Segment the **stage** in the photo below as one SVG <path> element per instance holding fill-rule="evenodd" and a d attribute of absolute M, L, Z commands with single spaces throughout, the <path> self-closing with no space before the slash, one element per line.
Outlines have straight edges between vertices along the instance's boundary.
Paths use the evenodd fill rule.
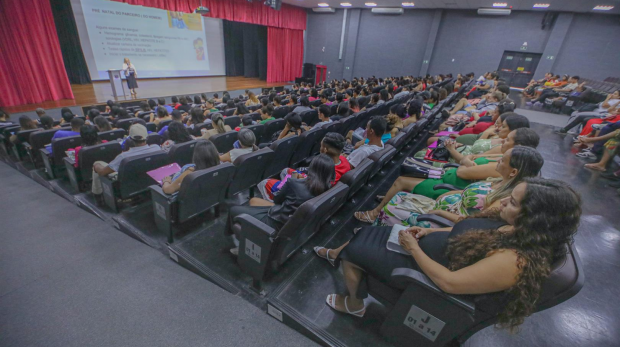
<path fill-rule="evenodd" d="M 131 97 L 129 90 L 125 86 L 127 95 L 116 99 L 113 98 L 111 86 L 109 81 L 97 81 L 86 85 L 75 84 L 71 85 L 75 99 L 66 99 L 54 101 L 47 101 L 40 103 L 8 107 L 3 109 L 10 114 L 33 111 L 37 108 L 52 109 L 64 107 L 83 106 L 105 103 L 107 100 L 130 101 L 163 97 L 169 97 L 175 95 L 188 95 L 260 88 L 285 86 L 291 84 L 282 82 L 276 83 L 268 83 L 257 78 L 216 76 L 218 77 L 190 77 L 174 78 L 138 79 L 137 97 Z"/>

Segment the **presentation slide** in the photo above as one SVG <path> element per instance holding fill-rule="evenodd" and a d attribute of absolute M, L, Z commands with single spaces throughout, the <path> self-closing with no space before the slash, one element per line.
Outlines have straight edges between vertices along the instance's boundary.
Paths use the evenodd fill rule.
<path fill-rule="evenodd" d="M 107 69 L 121 69 L 125 58 L 129 58 L 136 69 L 139 78 L 175 77 L 225 75 L 222 20 L 203 17 L 197 14 L 169 11 L 103 0 L 72 0 L 82 46 L 92 79 L 97 80 L 109 79 Z"/>

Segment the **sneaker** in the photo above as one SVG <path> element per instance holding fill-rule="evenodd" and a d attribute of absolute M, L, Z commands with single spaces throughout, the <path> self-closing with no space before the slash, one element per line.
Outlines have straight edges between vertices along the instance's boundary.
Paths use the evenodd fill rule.
<path fill-rule="evenodd" d="M 595 154 L 589 151 L 585 152 L 581 152 L 576 154 L 577 157 L 587 159 L 596 159 L 597 157 Z"/>
<path fill-rule="evenodd" d="M 532 107 L 533 105 L 534 104 L 530 101 L 528 102 L 526 102 L 526 106 L 528 107 Z"/>
<path fill-rule="evenodd" d="M 230 253 L 234 256 L 238 256 L 239 251 L 239 247 L 235 247 L 235 248 L 230 249 Z"/>
<path fill-rule="evenodd" d="M 545 105 L 541 102 L 537 102 L 533 104 L 533 107 L 536 108 L 541 108 Z"/>
<path fill-rule="evenodd" d="M 563 135 L 567 134 L 567 130 L 563 129 L 565 128 L 561 128 L 557 130 L 556 129 L 555 133 Z"/>

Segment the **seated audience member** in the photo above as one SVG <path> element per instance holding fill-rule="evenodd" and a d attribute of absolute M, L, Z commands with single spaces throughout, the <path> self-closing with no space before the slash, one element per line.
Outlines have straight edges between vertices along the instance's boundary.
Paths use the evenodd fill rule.
<path fill-rule="evenodd" d="M 240 130 L 237 135 L 240 148 L 234 148 L 227 153 L 220 156 L 220 161 L 225 162 L 229 162 L 234 163 L 237 158 L 242 155 L 251 153 L 259 148 L 256 145 L 256 139 L 254 133 L 249 129 L 245 128 Z"/>
<path fill-rule="evenodd" d="M 412 268 L 421 271 L 445 293 L 469 295 L 492 294 L 500 304 L 497 308 L 500 326 L 513 329 L 520 325 L 526 317 L 535 312 L 543 282 L 551 271 L 552 264 L 566 256 L 566 244 L 571 244 L 579 224 L 581 213 L 581 199 L 575 191 L 563 182 L 538 178 L 528 178 L 514 188 L 510 196 L 502 199 L 499 207 L 477 217 L 461 220 L 451 228 L 428 228 L 413 227 L 399 232 L 399 243 L 410 255 L 390 251 L 385 247 L 392 227 L 363 227 L 341 251 L 329 252 L 330 263 L 336 265 L 341 259 L 345 282 L 349 296 L 332 294 L 327 297 L 327 304 L 337 311 L 363 317 L 366 310 L 363 297 L 358 296 L 358 288 L 366 272 L 386 283 L 391 283 L 391 273 L 396 268 Z"/>
<path fill-rule="evenodd" d="M 278 192 L 274 196 L 273 202 L 258 198 L 252 198 L 250 201 L 250 206 L 234 206 L 230 208 L 226 231 L 232 234 L 232 226 L 234 222 L 234 218 L 242 214 L 248 214 L 263 223 L 277 230 L 281 228 L 301 205 L 312 198 L 320 195 L 331 188 L 335 176 L 334 161 L 327 154 L 320 154 L 314 157 L 309 167 L 305 178 L 299 178 L 302 176 L 296 174 L 292 175 Z M 237 256 L 238 252 L 238 248 L 232 248 L 231 253 Z"/>
<path fill-rule="evenodd" d="M 473 121 L 477 121 L 482 113 L 489 113 L 496 109 L 499 102 L 506 98 L 506 94 L 497 91 L 483 95 L 482 99 L 476 106 L 472 106 L 468 103 L 463 105 L 462 101 L 468 102 L 468 100 L 464 98 L 460 100 L 450 113 L 450 117 L 440 126 L 440 130 L 443 130 L 449 127 L 457 125 L 460 122 L 468 122 L 473 116 Z"/>
<path fill-rule="evenodd" d="M 42 108 L 37 108 L 35 111 L 36 114 L 38 118 L 39 121 L 41 117 L 45 115 L 46 115 L 46 111 Z"/>
<path fill-rule="evenodd" d="M 490 72 L 484 75 L 484 79 L 481 85 L 477 85 L 475 90 L 470 93 L 469 97 L 473 99 L 480 98 L 484 93 L 489 91 L 495 87 L 497 83 L 498 75 L 496 72 Z"/>
<path fill-rule="evenodd" d="M 182 95 L 179 99 L 179 103 L 181 103 L 174 108 L 177 109 L 185 113 L 187 113 L 191 110 L 192 106 L 190 104 L 191 100 L 188 100 L 187 97 L 183 96 Z"/>
<path fill-rule="evenodd" d="M 279 96 L 275 96 L 272 103 L 274 108 L 281 106 L 282 106 L 282 98 Z"/>
<path fill-rule="evenodd" d="M 459 132 L 459 135 L 474 135 L 481 134 L 495 124 L 497 120 L 502 114 L 510 112 L 514 112 L 516 105 L 511 99 L 505 98 L 504 100 L 500 101 L 495 109 L 489 113 L 488 112 L 477 120 L 475 120 L 466 125 L 464 129 Z"/>
<path fill-rule="evenodd" d="M 334 161 L 335 169 L 335 179 L 332 185 L 335 185 L 345 173 L 351 170 L 351 166 L 348 161 L 346 157 L 342 155 L 342 151 L 346 143 L 345 138 L 341 134 L 334 132 L 330 132 L 325 135 L 321 142 L 320 153 L 327 154 Z"/>
<path fill-rule="evenodd" d="M 594 122 L 590 124 L 599 124 L 603 123 L 602 119 L 614 114 L 620 110 L 620 90 L 618 90 L 613 93 L 608 95 L 604 101 L 598 104 L 598 107 L 592 111 L 580 112 L 576 111 L 572 113 L 568 123 L 565 127 L 561 128 L 557 132 L 561 134 L 565 134 L 580 124 L 585 126 L 590 120 L 595 119 L 600 120 L 600 122 Z"/>
<path fill-rule="evenodd" d="M 101 116 L 96 116 L 98 117 L 95 117 L 93 122 L 97 128 L 99 132 L 101 132 L 113 130 L 111 125 L 105 117 Z"/>
<path fill-rule="evenodd" d="M 598 152 L 604 149 L 602 158 L 599 162 L 586 164 L 583 166 L 592 170 L 605 172 L 609 163 L 618 152 L 618 146 L 620 143 L 620 129 L 616 128 L 617 129 L 602 136 L 585 138 L 580 138 L 581 143 L 594 143 L 598 142 L 603 143 L 602 147 Z M 596 159 L 596 155 L 592 149 L 588 158 Z"/>
<path fill-rule="evenodd" d="M 144 101 L 140 103 L 140 111 L 138 111 L 135 113 L 135 117 L 143 119 L 142 118 L 145 116 L 154 114 L 154 112 L 151 108 L 147 102 Z"/>
<path fill-rule="evenodd" d="M 562 87 L 544 89 L 539 97 L 525 104 L 528 106 L 542 107 L 544 105 L 546 98 L 553 98 L 562 95 L 566 95 L 571 92 L 578 87 L 579 83 L 579 76 L 572 76 L 569 80 L 567 84 Z"/>
<path fill-rule="evenodd" d="M 329 101 L 329 97 L 326 92 L 322 93 L 320 97 L 321 103 L 323 105 L 331 106 L 329 105 L 333 104 Z"/>
<path fill-rule="evenodd" d="M 225 125 L 223 117 L 221 114 L 217 113 L 212 116 L 211 120 L 213 128 L 208 130 L 204 128 L 201 131 L 203 139 L 208 140 L 212 136 L 218 134 L 222 134 L 227 132 L 232 131 L 231 126 Z"/>
<path fill-rule="evenodd" d="M 162 182 L 162 191 L 167 194 L 172 194 L 180 190 L 182 182 L 187 175 L 193 172 L 210 168 L 220 164 L 219 154 L 214 144 L 207 140 L 200 139 L 197 142 L 193 151 L 192 164 L 187 164 L 182 167 L 181 171 L 173 175 L 164 178 Z"/>
<path fill-rule="evenodd" d="M 333 121 L 338 121 L 349 116 L 350 114 L 350 110 L 347 102 L 343 102 L 339 103 L 337 108 L 336 115 L 331 116 L 330 119 Z"/>
<path fill-rule="evenodd" d="M 263 106 L 259 111 L 259 112 L 261 119 L 258 124 L 264 124 L 270 121 L 275 119 L 272 115 L 274 110 L 273 106 L 269 105 L 265 106 Z"/>
<path fill-rule="evenodd" d="M 74 117 L 70 122 L 71 126 L 71 130 L 59 130 L 54 133 L 54 135 L 51 140 L 52 142 L 56 139 L 73 136 L 77 136 L 80 135 L 80 131 L 81 127 L 86 123 L 80 118 Z"/>
<path fill-rule="evenodd" d="M 94 125 L 94 119 L 101 114 L 100 111 L 94 108 L 91 108 L 86 114 L 86 124 L 93 125 Z"/>
<path fill-rule="evenodd" d="M 298 96 L 294 94 L 292 94 L 289 99 L 288 107 L 289 106 L 295 107 L 298 103 Z"/>
<path fill-rule="evenodd" d="M 210 99 L 206 101 L 203 107 L 204 107 L 204 115 L 206 116 L 211 113 L 215 112 L 219 112 L 220 111 L 216 108 L 215 107 L 215 101 L 214 99 Z"/>
<path fill-rule="evenodd" d="M 373 153 L 384 148 L 384 145 L 382 141 L 382 137 L 386 131 L 387 123 L 384 117 L 379 116 L 375 116 L 367 123 L 366 132 L 366 138 L 368 141 L 354 150 L 347 158 L 352 169 L 356 167 L 365 159 Z"/>
<path fill-rule="evenodd" d="M 107 100 L 104 113 L 110 114 L 112 110 L 112 107 L 114 107 L 114 101 L 111 100 Z"/>
<path fill-rule="evenodd" d="M 71 110 L 68 108 L 66 107 L 61 109 L 61 114 L 60 125 L 66 125 L 70 123 L 71 121 L 75 116 Z"/>
<path fill-rule="evenodd" d="M 115 121 L 125 119 L 129 119 L 134 118 L 133 116 L 129 114 L 127 110 L 123 108 L 119 108 L 118 112 L 117 113 L 117 117 L 115 120 Z"/>
<path fill-rule="evenodd" d="M 287 121 L 286 122 L 284 129 L 280 131 L 276 140 L 278 140 L 289 137 L 297 135 L 298 136 L 302 134 L 305 131 L 302 125 L 302 120 L 300 115 L 292 112 L 283 118 Z"/>
<path fill-rule="evenodd" d="M 4 111 L 0 109 L 0 126 L 12 125 L 13 123 L 14 122 L 10 121 L 10 115 Z"/>
<path fill-rule="evenodd" d="M 170 150 L 171 146 L 193 140 L 193 137 L 189 133 L 186 128 L 182 123 L 178 122 L 171 122 L 167 129 L 168 135 L 168 139 L 161 145 L 161 149 L 167 152 Z"/>
<path fill-rule="evenodd" d="M 377 105 L 380 105 L 388 101 L 389 101 L 389 93 L 386 89 L 382 89 L 379 93 L 380 100 L 377 103 Z"/>
<path fill-rule="evenodd" d="M 148 134 L 146 127 L 141 124 L 133 124 L 130 128 L 128 137 L 131 142 L 132 147 L 128 150 L 120 154 L 112 161 L 109 164 L 102 161 L 95 162 L 93 166 L 93 179 L 91 191 L 95 196 L 97 203 L 101 205 L 103 203 L 102 188 L 100 176 L 116 175 L 117 172 L 123 159 L 149 153 L 161 152 L 160 145 L 147 145 L 146 141 Z"/>
<path fill-rule="evenodd" d="M 308 130 L 317 128 L 321 128 L 322 126 L 333 122 L 330 118 L 330 115 L 331 111 L 329 106 L 325 105 L 320 105 L 317 109 L 317 111 L 319 122 L 315 124 L 315 125 L 311 127 L 309 126 L 305 126 L 305 129 Z"/>
<path fill-rule="evenodd" d="M 157 110 L 156 118 L 154 114 L 151 114 L 150 117 L 149 122 L 155 123 L 156 124 L 158 129 L 161 129 L 161 125 L 160 127 L 159 125 L 162 121 L 171 120 L 171 116 L 170 115 L 165 108 L 161 107 Z"/>
<path fill-rule="evenodd" d="M 186 122 L 186 126 L 191 129 L 194 129 L 194 127 L 205 122 L 205 117 L 202 109 L 198 107 L 194 107 L 189 112 L 190 116 Z M 172 112 L 172 117 L 173 122 L 177 121 L 182 122 L 183 118 L 181 113 L 177 110 Z M 162 128 L 163 131 L 166 127 Z"/>
<path fill-rule="evenodd" d="M 54 122 L 53 118 L 47 115 L 44 115 L 40 117 L 39 121 L 44 131 L 45 130 L 50 130 L 56 128 L 60 128 L 60 126 L 54 126 Z"/>
<path fill-rule="evenodd" d="M 403 123 L 403 127 L 407 127 L 407 126 L 420 120 L 421 116 L 422 104 L 419 100 L 415 99 L 413 99 L 408 103 L 407 110 L 407 116 L 404 118 Z"/>
<path fill-rule="evenodd" d="M 107 140 L 100 141 L 98 137 L 98 130 L 96 126 L 90 125 L 83 125 L 80 129 L 80 134 L 82 141 L 81 145 L 73 149 L 69 149 L 68 151 L 74 151 L 74 167 L 79 168 L 79 153 L 82 148 L 93 146 L 102 143 L 107 143 Z"/>
<path fill-rule="evenodd" d="M 303 112 L 311 110 L 311 109 L 309 106 L 309 101 L 307 97 L 302 97 L 300 100 L 300 106 L 295 107 L 293 111 L 292 112 L 296 114 L 300 114 Z"/>
<path fill-rule="evenodd" d="M 157 102 L 153 99 L 149 99 L 147 102 L 149 106 L 152 111 L 156 111 L 155 110 L 157 106 Z"/>
<path fill-rule="evenodd" d="M 260 105 L 260 101 L 259 100 L 253 92 L 249 92 L 248 95 L 248 99 L 245 103 L 245 106 L 249 106 L 248 107 L 252 106 L 256 106 Z"/>
<path fill-rule="evenodd" d="M 157 100 L 158 105 L 155 109 L 154 111 L 157 113 L 159 109 L 160 108 L 164 108 L 169 113 L 167 114 L 171 114 L 173 110 L 173 108 L 165 103 L 165 98 L 158 98 L 158 102 Z"/>
<path fill-rule="evenodd" d="M 200 96 L 196 95 L 193 99 L 193 104 L 191 106 L 192 108 L 197 107 L 201 107 L 202 105 L 202 101 Z"/>
<path fill-rule="evenodd" d="M 240 116 L 242 116 L 250 113 L 249 109 L 241 102 L 240 102 L 236 104 L 236 108 L 233 114 L 234 115 L 242 117 Z"/>
<path fill-rule="evenodd" d="M 394 95 L 394 99 L 395 99 L 407 96 L 409 95 L 409 88 L 406 86 L 404 86 L 400 92 Z"/>
<path fill-rule="evenodd" d="M 214 93 L 213 96 L 213 100 L 215 101 L 214 104 L 215 105 L 222 102 L 222 99 L 219 98 L 219 94 L 218 93 Z"/>
<path fill-rule="evenodd" d="M 461 191 L 451 191 L 440 196 L 435 201 L 429 198 L 424 199 L 407 192 L 398 192 L 382 209 L 373 225 L 390 226 L 397 224 L 409 226 L 431 227 L 431 222 L 418 222 L 417 217 L 421 214 L 432 213 L 456 223 L 460 218 L 470 216 L 484 210 L 499 207 L 499 200 L 509 196 L 513 188 L 525 178 L 538 176 L 544 162 L 542 156 L 533 148 L 522 146 L 516 146 L 504 153 L 497 163 L 496 171 L 500 174 L 500 178 L 493 178 L 472 183 L 467 186 Z"/>
<path fill-rule="evenodd" d="M 17 137 L 16 133 L 20 131 L 37 129 L 38 128 L 37 123 L 36 121 L 32 120 L 27 116 L 25 115 L 21 115 L 18 120 L 20 127 L 14 134 L 10 136 L 10 140 L 13 144 L 17 142 Z"/>
<path fill-rule="evenodd" d="M 409 192 L 427 197 L 435 200 L 443 194 L 449 191 L 445 189 L 439 189 L 435 190 L 434 186 L 440 184 L 451 184 L 459 189 L 463 189 L 472 183 L 477 181 L 500 177 L 500 175 L 496 170 L 497 166 L 496 162 L 505 153 L 510 149 L 516 146 L 524 146 L 535 148 L 539 145 L 540 138 L 532 129 L 526 128 L 521 128 L 511 132 L 508 136 L 506 140 L 501 146 L 500 155 L 496 154 L 477 156 L 472 155 L 465 157 L 461 160 L 461 166 L 457 168 L 449 168 L 445 170 L 441 178 L 430 178 L 426 179 L 402 176 L 398 177 L 381 201 L 373 210 L 363 212 L 358 210 L 353 216 L 360 221 L 367 223 L 373 223 L 383 208 L 398 192 L 403 191 Z"/>
<path fill-rule="evenodd" d="M 357 99 L 353 98 L 350 98 L 348 102 L 348 106 L 352 114 L 360 112 L 360 107 L 358 102 Z"/>
<path fill-rule="evenodd" d="M 315 88 L 312 88 L 310 91 L 309 101 L 311 102 L 319 99 L 318 92 Z"/>

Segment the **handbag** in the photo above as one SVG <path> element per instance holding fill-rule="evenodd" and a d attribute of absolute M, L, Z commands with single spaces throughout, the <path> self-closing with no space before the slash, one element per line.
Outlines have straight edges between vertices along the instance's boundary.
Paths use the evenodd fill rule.
<path fill-rule="evenodd" d="M 431 168 L 418 165 L 409 160 L 409 162 L 405 161 L 400 168 L 400 176 L 419 178 L 427 179 L 428 178 L 441 178 L 443 174 L 443 170 L 440 168 Z"/>
<path fill-rule="evenodd" d="M 436 148 L 431 149 L 429 148 L 424 158 L 425 159 L 433 161 L 437 161 L 447 163 L 450 157 L 450 153 L 445 146 L 445 140 L 450 137 L 442 137 L 438 139 Z"/>

